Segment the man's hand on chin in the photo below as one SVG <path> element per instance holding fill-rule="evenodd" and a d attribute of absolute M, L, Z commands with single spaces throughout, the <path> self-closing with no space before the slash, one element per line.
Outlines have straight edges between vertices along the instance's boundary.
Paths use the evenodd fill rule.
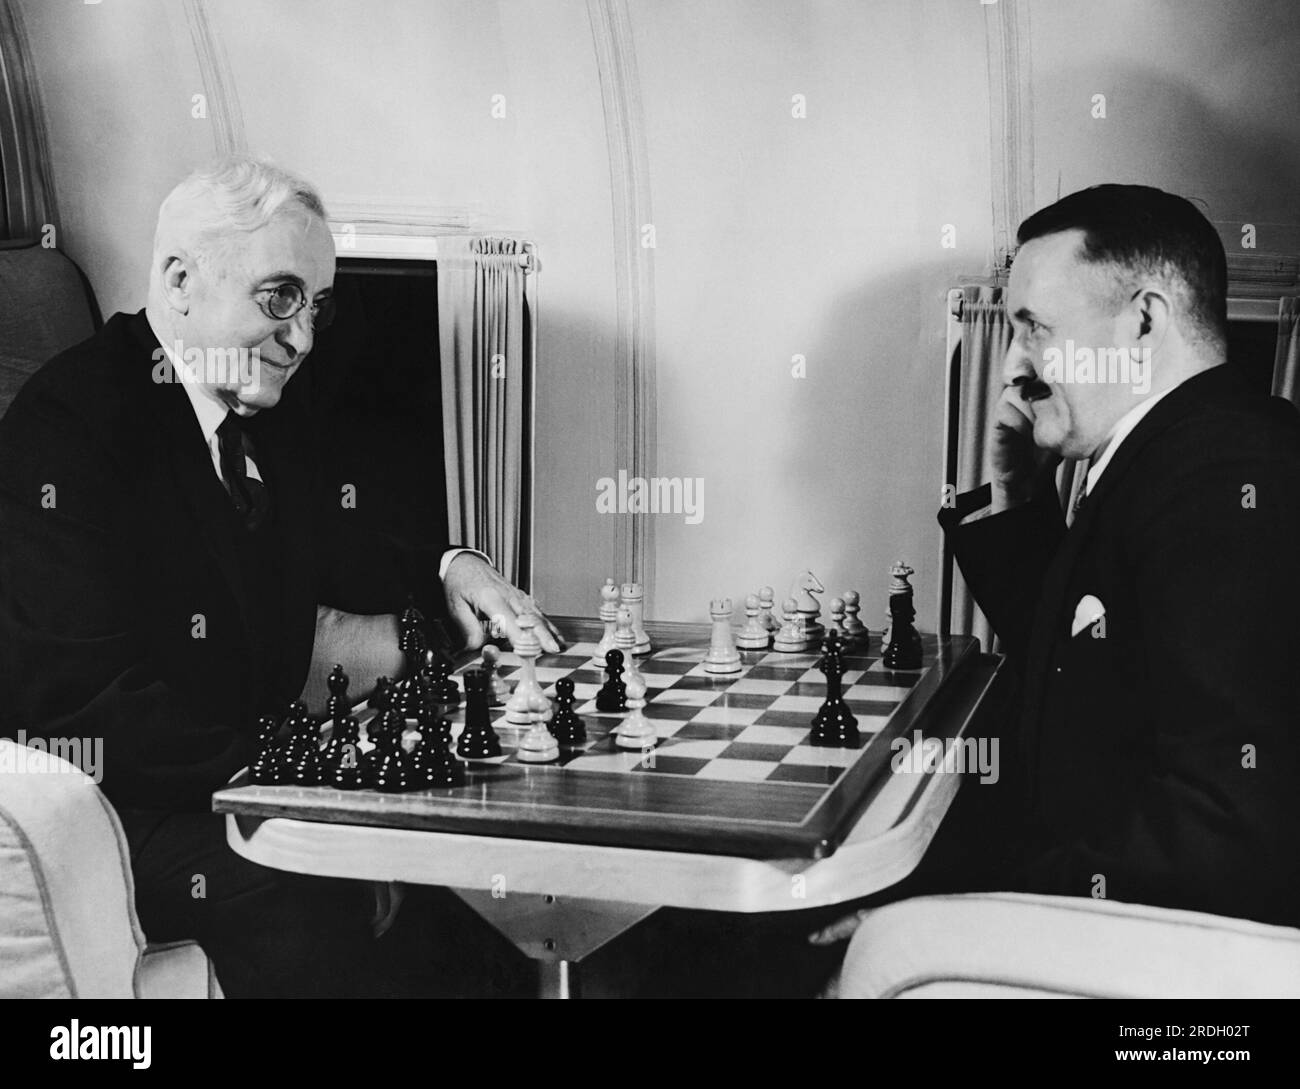
<path fill-rule="evenodd" d="M 485 622 L 497 621 L 501 631 L 514 645 L 522 635 L 516 618 L 525 613 L 533 615 L 537 621 L 535 631 L 545 653 L 556 653 L 565 646 L 562 638 L 531 597 L 512 585 L 479 556 L 466 552 L 453 559 L 447 569 L 443 581 L 445 595 L 451 617 L 455 620 L 467 647 L 475 649 L 483 645 L 489 637 Z"/>

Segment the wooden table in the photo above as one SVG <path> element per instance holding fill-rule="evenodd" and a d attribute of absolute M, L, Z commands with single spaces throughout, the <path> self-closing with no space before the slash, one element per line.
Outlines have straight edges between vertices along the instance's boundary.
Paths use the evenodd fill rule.
<path fill-rule="evenodd" d="M 254 786 L 241 777 L 214 796 L 214 810 L 228 815 L 228 838 L 234 850 L 255 862 L 285 870 L 330 877 L 448 886 L 541 965 L 544 994 L 568 996 L 578 961 L 662 906 L 750 913 L 800 910 L 855 900 L 893 885 L 908 875 L 921 859 L 959 786 L 950 755 L 946 768 L 929 772 L 889 771 L 887 759 L 861 760 L 843 776 L 843 789 L 811 806 L 807 792 L 787 791 L 784 797 L 804 797 L 805 814 L 771 810 L 786 784 L 713 782 L 685 788 L 674 776 L 612 776 L 547 767 L 513 768 L 519 775 L 475 774 L 465 788 L 397 795 L 310 788 Z M 890 719 L 891 735 L 959 738 L 971 730 L 999 675 L 1002 659 L 979 654 L 972 640 L 959 636 L 930 639 L 938 664 Z M 691 625 L 646 625 L 657 647 L 707 644 L 707 628 Z M 569 640 L 594 637 L 589 621 L 557 619 Z"/>

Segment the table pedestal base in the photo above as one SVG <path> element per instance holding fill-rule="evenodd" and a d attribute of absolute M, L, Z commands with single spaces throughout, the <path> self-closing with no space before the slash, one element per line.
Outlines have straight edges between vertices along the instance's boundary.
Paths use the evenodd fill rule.
<path fill-rule="evenodd" d="M 523 953 L 538 964 L 541 998 L 570 998 L 578 996 L 578 965 L 580 961 L 654 912 L 657 907 L 538 894 L 459 888 L 454 890 L 468 905 L 506 937 Z"/>

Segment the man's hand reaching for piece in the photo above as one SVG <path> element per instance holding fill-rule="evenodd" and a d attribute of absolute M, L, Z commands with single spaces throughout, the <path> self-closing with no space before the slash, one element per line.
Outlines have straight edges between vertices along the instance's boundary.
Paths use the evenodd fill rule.
<path fill-rule="evenodd" d="M 562 638 L 531 597 L 512 585 L 479 556 L 466 552 L 452 560 L 443 579 L 444 590 L 450 614 L 458 627 L 467 647 L 475 649 L 483 645 L 489 637 L 489 630 L 485 625 L 494 621 L 500 625 L 500 634 L 506 636 L 514 645 L 522 635 L 516 619 L 520 614 L 529 613 L 537 619 L 535 631 L 544 653 L 557 653 L 565 645 Z"/>

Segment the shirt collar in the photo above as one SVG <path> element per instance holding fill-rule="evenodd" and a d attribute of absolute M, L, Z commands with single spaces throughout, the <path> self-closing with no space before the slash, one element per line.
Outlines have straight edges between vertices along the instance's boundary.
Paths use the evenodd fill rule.
<path fill-rule="evenodd" d="M 1103 453 L 1092 461 L 1087 473 L 1085 489 L 1088 494 L 1093 492 L 1105 469 L 1119 447 L 1137 425 L 1155 406 L 1158 402 L 1176 387 L 1171 387 L 1145 399 L 1127 412 L 1114 426 L 1109 436 Z"/>
<path fill-rule="evenodd" d="M 208 395 L 200 383 L 188 379 L 189 372 L 184 362 L 178 358 L 172 348 L 163 339 L 156 329 L 152 330 L 172 367 L 175 379 L 186 392 L 202 432 L 205 443 L 210 446 L 219 427 L 229 412 L 228 408 Z"/>

